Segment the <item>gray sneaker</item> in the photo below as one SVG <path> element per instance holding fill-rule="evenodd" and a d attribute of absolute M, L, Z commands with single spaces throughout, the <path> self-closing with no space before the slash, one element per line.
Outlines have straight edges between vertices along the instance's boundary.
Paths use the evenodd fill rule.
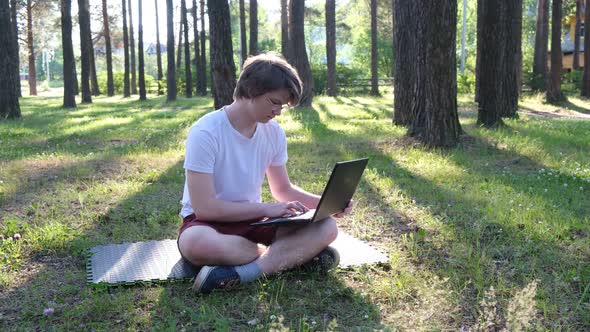
<path fill-rule="evenodd" d="M 316 271 L 326 273 L 336 268 L 339 264 L 340 260 L 340 256 L 338 251 L 333 247 L 329 246 L 324 249 L 317 255 L 309 261 L 305 263 L 301 266 L 304 270 L 309 271 Z"/>

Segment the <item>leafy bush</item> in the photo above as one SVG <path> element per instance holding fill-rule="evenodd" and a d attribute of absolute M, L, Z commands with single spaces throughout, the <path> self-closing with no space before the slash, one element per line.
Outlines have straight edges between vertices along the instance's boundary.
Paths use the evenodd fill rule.
<path fill-rule="evenodd" d="M 115 94 L 123 94 L 124 84 L 124 72 L 119 71 L 117 72 L 113 72 L 113 79 Z M 157 93 L 157 81 L 151 75 L 145 74 L 145 79 L 146 89 L 147 93 Z M 103 71 L 98 74 L 98 82 L 101 93 L 106 94 L 107 92 L 107 72 Z"/>
<path fill-rule="evenodd" d="M 457 76 L 457 89 L 458 93 L 466 94 L 467 93 L 473 93 L 475 90 L 475 77 L 474 73 L 469 71 L 465 71 L 464 74 L 458 73 Z"/>

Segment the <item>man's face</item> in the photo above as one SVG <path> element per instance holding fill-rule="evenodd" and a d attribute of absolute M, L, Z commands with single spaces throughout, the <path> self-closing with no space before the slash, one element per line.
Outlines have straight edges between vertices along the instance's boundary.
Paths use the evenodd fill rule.
<path fill-rule="evenodd" d="M 253 112 L 257 122 L 265 123 L 269 121 L 275 117 L 281 114 L 282 111 L 288 107 L 289 95 L 288 90 L 284 89 L 278 89 L 280 90 L 275 90 L 256 97 L 252 100 Z"/>

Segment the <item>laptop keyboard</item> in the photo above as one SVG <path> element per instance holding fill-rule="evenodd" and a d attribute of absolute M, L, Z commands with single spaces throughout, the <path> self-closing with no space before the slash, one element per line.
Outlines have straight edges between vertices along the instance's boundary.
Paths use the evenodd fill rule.
<path fill-rule="evenodd" d="M 303 213 L 299 211 L 298 212 L 296 215 L 285 218 L 287 219 L 311 219 L 313 216 L 315 212 L 315 209 L 311 209 L 304 213 Z"/>

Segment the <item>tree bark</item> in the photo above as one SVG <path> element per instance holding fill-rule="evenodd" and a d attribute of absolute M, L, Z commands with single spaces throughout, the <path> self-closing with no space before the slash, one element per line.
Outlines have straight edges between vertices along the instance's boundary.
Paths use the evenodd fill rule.
<path fill-rule="evenodd" d="M 129 45 L 128 32 L 127 19 L 126 0 L 122 0 L 122 7 L 123 29 L 124 53 L 124 97 L 130 97 L 130 70 Z"/>
<path fill-rule="evenodd" d="M 182 59 L 182 45 L 183 24 L 182 19 L 180 21 L 178 37 L 178 43 L 177 54 L 176 65 L 177 69 L 181 69 Z M 182 8 L 180 8 L 180 16 L 182 17 Z"/>
<path fill-rule="evenodd" d="M 250 7 L 249 8 L 249 38 L 250 36 L 249 43 L 249 54 L 254 55 L 258 54 L 258 17 L 257 0 L 250 0 L 249 3 Z M 301 0 L 302 2 L 305 0 Z"/>
<path fill-rule="evenodd" d="M 210 56 L 212 79 L 212 91 L 214 98 L 214 108 L 218 109 L 225 105 L 231 104 L 233 100 L 233 93 L 236 85 L 235 66 L 233 59 L 233 55 L 231 33 L 230 15 L 229 6 L 227 1 L 209 0 L 207 2 L 209 14 L 210 48 Z"/>
<path fill-rule="evenodd" d="M 310 107 L 313 100 L 313 92 L 314 84 L 308 57 L 306 51 L 304 29 L 304 1 L 291 1 L 291 6 L 289 11 L 290 15 L 290 38 L 291 42 L 290 46 L 292 58 L 290 60 L 297 71 L 303 83 L 303 90 L 299 105 L 301 107 Z"/>
<path fill-rule="evenodd" d="M 239 12 L 240 34 L 240 53 L 241 57 L 240 61 L 241 61 L 240 65 L 244 65 L 243 64 L 247 57 L 248 56 L 247 45 L 245 14 L 245 0 L 239 0 Z"/>
<path fill-rule="evenodd" d="M 582 83 L 581 96 L 586 97 L 590 97 L 590 3 L 587 3 L 585 7 L 584 22 L 585 29 L 584 30 L 584 70 L 583 79 Z"/>
<path fill-rule="evenodd" d="M 63 58 L 64 93 L 63 100 L 63 108 L 76 108 L 76 103 L 75 98 L 76 94 L 75 83 L 75 61 L 72 40 L 72 30 L 71 7 L 71 0 L 61 0 L 61 24 L 62 36 Z"/>
<path fill-rule="evenodd" d="M 90 87 L 90 80 L 91 60 L 92 44 L 90 34 L 90 21 L 88 4 L 88 0 L 78 0 L 80 33 L 81 53 L 81 79 L 82 103 L 92 103 L 92 97 Z"/>
<path fill-rule="evenodd" d="M 553 0 L 552 5 L 551 43 L 551 61 L 550 78 L 546 94 L 547 103 L 555 103 L 566 100 L 561 90 L 562 54 L 561 43 L 561 30 L 562 8 L 562 0 Z"/>
<path fill-rule="evenodd" d="M 159 29 L 159 24 L 158 5 L 157 0 L 154 0 L 155 4 L 156 27 L 156 35 L 157 43 L 156 47 L 157 57 L 157 74 L 158 86 L 158 90 L 157 94 L 159 95 L 163 94 L 161 82 L 163 78 L 162 64 L 161 53 L 161 49 Z"/>
<path fill-rule="evenodd" d="M 103 25 L 103 33 L 105 40 L 106 54 L 107 76 L 107 96 L 114 96 L 114 86 L 112 64 L 112 51 L 110 34 L 109 21 L 109 17 L 107 11 L 107 0 L 102 0 Z"/>
<path fill-rule="evenodd" d="M 181 0 L 181 20 L 183 25 L 184 37 L 184 45 L 185 67 L 185 96 L 188 98 L 192 98 L 192 77 L 191 68 L 189 40 L 188 38 L 189 34 L 187 14 L 186 4 L 186 0 Z"/>
<path fill-rule="evenodd" d="M 201 54 L 200 61 L 201 71 L 202 75 L 200 76 L 199 83 L 197 89 L 199 95 L 204 96 L 207 94 L 207 72 L 206 49 L 206 45 L 205 22 L 205 0 L 200 0 L 201 29 L 200 33 L 201 49 L 200 48 Z"/>
<path fill-rule="evenodd" d="M 538 0 L 537 17 L 534 50 L 533 75 L 533 89 L 538 90 L 545 91 L 547 78 L 548 68 L 547 62 L 548 46 L 549 16 L 549 6 L 550 0 Z"/>
<path fill-rule="evenodd" d="M 198 93 L 198 87 L 200 76 L 204 74 L 201 70 L 200 65 L 200 52 L 199 41 L 198 20 L 197 7 L 196 0 L 192 0 L 193 31 L 194 37 L 195 64 L 195 70 L 196 68 L 195 77 L 195 87 L 196 91 L 195 95 L 199 94 Z"/>
<path fill-rule="evenodd" d="M 416 138 L 431 147 L 451 147 L 456 145 L 462 130 L 458 120 L 457 108 L 456 53 L 456 29 L 448 29 L 447 27 L 456 27 L 457 15 L 457 0 L 444 0 L 438 1 L 420 0 L 415 3 L 417 11 L 415 18 L 417 27 L 416 36 L 416 47 L 414 48 L 416 65 L 416 83 L 415 98 L 408 135 Z"/>
<path fill-rule="evenodd" d="M 145 71 L 144 64 L 143 34 L 142 13 L 142 0 L 138 0 L 138 44 L 139 78 L 139 100 L 141 101 L 146 100 Z"/>
<path fill-rule="evenodd" d="M 476 59 L 475 90 L 474 101 L 479 103 L 480 89 L 480 79 L 481 75 L 482 75 L 480 71 L 481 67 L 482 45 L 482 41 L 479 37 L 482 33 L 482 28 L 483 26 L 482 19 L 477 19 L 477 28 L 476 49 Z M 477 18 L 483 17 L 483 11 L 486 4 L 485 0 L 477 0 Z"/>
<path fill-rule="evenodd" d="M 379 96 L 378 79 L 378 61 L 377 38 L 377 0 L 370 0 L 371 30 L 371 89 L 370 94 L 373 96 Z"/>
<path fill-rule="evenodd" d="M 9 4 L 9 0 L 0 0 L 0 45 L 9 47 L 0 47 L 0 77 L 3 77 L 0 80 L 0 119 L 15 118 L 20 118 L 21 114 L 17 90 L 14 85 L 17 81 L 20 82 L 19 78 L 15 77 L 14 64 L 15 52 L 12 33 L 13 27 L 11 23 L 11 14 Z"/>
<path fill-rule="evenodd" d="M 33 8 L 32 0 L 27 0 L 26 4 L 27 20 L 27 36 L 28 58 L 28 74 L 29 92 L 30 96 L 37 95 L 36 78 L 36 69 L 34 48 L 32 8 Z"/>
<path fill-rule="evenodd" d="M 135 44 L 134 33 L 132 9 L 132 5 L 131 0 L 128 0 L 129 27 L 129 32 L 130 54 L 130 61 L 131 83 L 131 94 L 138 94 L 137 87 L 136 64 L 136 59 Z"/>
<path fill-rule="evenodd" d="M 100 95 L 100 91 L 99 89 L 97 75 L 95 58 L 91 32 L 90 33 L 89 37 L 88 35 L 90 46 L 90 53 L 89 51 L 90 59 L 90 71 L 91 87 L 91 91 L 94 97 Z M 89 21 L 90 19 L 90 11 L 89 13 Z"/>
<path fill-rule="evenodd" d="M 326 0 L 325 8 L 326 12 L 326 43 L 327 65 L 327 95 L 334 97 L 337 95 L 336 78 L 336 32 L 335 9 L 335 0 Z"/>
<path fill-rule="evenodd" d="M 574 36 L 574 42 L 573 65 L 573 69 L 575 70 L 579 70 L 580 68 L 579 59 L 580 47 L 581 17 L 581 0 L 576 0 L 576 13 L 575 11 L 576 19 Z"/>
<path fill-rule="evenodd" d="M 288 10 L 288 0 L 281 0 L 281 52 L 283 56 L 287 59 L 289 58 L 289 41 L 288 20 L 289 15 Z"/>
<path fill-rule="evenodd" d="M 20 80 L 20 61 L 19 54 L 18 33 L 17 10 L 17 0 L 10 0 L 11 23 L 12 27 L 11 34 L 12 32 L 12 39 L 14 44 L 13 49 L 15 53 L 14 60 L 14 68 L 17 79 L 16 90 L 17 88 L 17 93 L 18 97 L 22 97 L 21 85 Z"/>
<path fill-rule="evenodd" d="M 414 1 L 394 0 L 393 18 L 394 30 L 394 50 L 403 50 L 396 53 L 394 61 L 394 106 L 393 123 L 397 125 L 408 126 L 410 122 L 416 86 L 416 65 L 414 55 L 417 51 L 417 45 L 414 38 L 417 27 L 416 22 L 414 18 L 417 12 Z"/>
<path fill-rule="evenodd" d="M 513 118 L 518 117 L 517 113 L 518 109 L 518 100 L 521 89 L 522 77 L 522 28 L 523 0 L 508 0 L 502 8 L 506 8 L 503 15 L 507 21 L 504 27 L 506 37 L 505 41 L 507 45 L 504 56 L 506 61 L 504 61 L 505 67 L 503 80 L 503 99 L 504 107 L 501 108 L 501 117 Z"/>
<path fill-rule="evenodd" d="M 177 96 L 176 74 L 175 70 L 176 70 L 174 58 L 175 43 L 174 42 L 174 22 L 173 13 L 174 9 L 173 4 L 173 0 L 166 0 L 167 10 L 167 102 L 175 101 Z"/>

